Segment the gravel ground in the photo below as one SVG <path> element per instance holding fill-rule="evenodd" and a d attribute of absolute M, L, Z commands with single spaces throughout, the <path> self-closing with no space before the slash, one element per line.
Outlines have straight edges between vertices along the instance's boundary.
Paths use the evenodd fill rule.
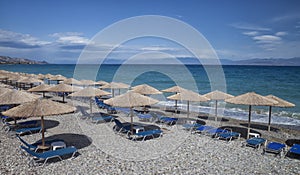
<path fill-rule="evenodd" d="M 126 136 L 114 133 L 113 129 L 114 123 L 106 123 L 94 124 L 88 119 L 81 119 L 82 113 L 78 113 L 59 116 L 45 117 L 46 121 L 47 130 L 45 134 L 46 139 L 55 138 L 60 138 L 65 140 L 67 146 L 75 146 L 79 152 L 74 159 L 65 158 L 63 161 L 55 160 L 50 161 L 43 167 L 29 165 L 28 155 L 23 155 L 19 147 L 20 141 L 11 134 L 7 134 L 2 130 L 0 134 L 0 174 L 300 174 L 300 159 L 287 157 L 281 158 L 272 154 L 261 155 L 262 149 L 255 150 L 250 147 L 242 147 L 242 143 L 246 140 L 243 138 L 228 142 L 221 140 L 214 139 L 208 136 L 199 134 L 194 134 L 182 129 L 180 123 L 174 126 L 167 126 L 155 123 L 141 122 L 134 118 L 135 122 L 139 122 L 147 125 L 154 124 L 161 127 L 164 132 L 163 137 L 141 141 L 135 141 L 129 140 Z M 300 132 L 296 130 L 292 130 L 287 127 L 274 126 L 274 131 L 270 132 L 260 129 L 256 125 L 261 126 L 257 123 L 254 125 L 255 131 L 260 133 L 264 137 L 271 141 L 279 141 L 283 142 L 293 139 L 300 140 Z M 209 125 L 225 127 L 231 127 L 235 130 L 244 131 L 243 121 L 229 119 L 222 122 L 216 122 L 210 118 L 200 117 L 194 115 L 194 119 Z M 21 137 L 29 143 L 33 143 L 41 139 L 41 134 L 37 134 L 25 135 Z M 130 117 L 123 114 L 118 114 L 120 121 L 130 121 Z M 76 102 L 74 104 L 82 106 L 89 112 L 87 103 Z M 184 118 L 184 114 L 175 116 L 177 117 Z M 94 105 L 94 112 L 99 111 Z"/>

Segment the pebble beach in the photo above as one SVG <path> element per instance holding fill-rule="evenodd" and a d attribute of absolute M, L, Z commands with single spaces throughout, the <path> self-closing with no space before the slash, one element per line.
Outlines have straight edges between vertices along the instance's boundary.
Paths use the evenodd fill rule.
<path fill-rule="evenodd" d="M 6 133 L 2 130 L 0 136 L 0 162 L 0 174 L 300 174 L 300 160 L 295 158 L 275 156 L 274 154 L 268 154 L 262 155 L 263 149 L 254 149 L 250 147 L 242 147 L 242 143 L 246 141 L 243 137 L 229 142 L 212 138 L 208 136 L 200 134 L 194 134 L 183 129 L 179 121 L 175 126 L 168 126 L 160 124 L 139 121 L 137 117 L 134 118 L 134 122 L 158 125 L 163 131 L 163 136 L 158 138 L 151 139 L 144 141 L 132 141 L 125 136 L 120 134 L 116 134 L 113 130 L 114 122 L 94 124 L 88 119 L 82 119 L 83 114 L 78 111 L 75 113 L 56 116 L 46 117 L 46 127 L 45 138 L 57 138 L 62 139 L 66 142 L 67 146 L 74 146 L 79 150 L 74 159 L 66 158 L 62 161 L 54 159 L 49 161 L 44 167 L 29 165 L 28 155 L 24 155 L 19 147 L 22 143 L 11 133 Z M 300 131 L 286 127 L 273 126 L 277 130 L 269 132 L 258 128 L 254 129 L 269 141 L 279 141 L 283 143 L 289 139 L 300 140 Z M 217 122 L 209 118 L 202 117 L 197 114 L 192 114 L 190 120 L 197 120 L 216 127 L 225 127 L 230 126 L 239 128 L 244 121 L 240 121 L 231 119 L 226 119 Z M 29 143 L 33 143 L 41 139 L 41 134 L 37 133 L 23 136 L 21 137 Z M 89 104 L 79 101 L 69 99 L 70 106 L 71 105 L 84 107 L 89 112 Z M 187 114 L 173 114 L 155 108 L 150 111 L 162 112 L 170 116 L 175 116 L 179 118 L 185 118 Z M 123 122 L 130 121 L 130 117 L 123 114 L 116 114 L 119 120 Z M 99 112 L 106 112 L 94 105 L 93 108 L 95 115 Z"/>

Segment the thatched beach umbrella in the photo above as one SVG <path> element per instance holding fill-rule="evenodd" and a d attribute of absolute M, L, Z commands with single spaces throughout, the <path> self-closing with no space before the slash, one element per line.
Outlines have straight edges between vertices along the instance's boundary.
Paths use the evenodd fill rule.
<path fill-rule="evenodd" d="M 219 100 L 223 100 L 235 97 L 231 95 L 217 90 L 216 90 L 214 91 L 213 91 L 209 93 L 202 95 L 205 97 L 209 98 L 211 100 L 215 100 L 215 121 L 217 121 L 217 114 L 218 102 Z"/>
<path fill-rule="evenodd" d="M 187 118 L 189 118 L 189 114 L 190 112 L 189 107 L 189 103 L 190 101 L 195 102 L 201 102 L 208 101 L 209 99 L 195 92 L 188 90 L 182 90 L 181 92 L 168 97 L 166 98 L 173 100 L 178 100 L 187 101 Z"/>
<path fill-rule="evenodd" d="M 274 105 L 270 105 L 269 108 L 269 114 L 268 127 L 268 131 L 270 131 L 271 120 L 271 116 L 272 106 L 277 107 L 287 108 L 290 107 L 295 107 L 295 104 L 291 103 L 280 98 L 273 95 L 269 95 L 265 97 L 267 97 L 267 98 L 277 101 L 278 103 Z"/>
<path fill-rule="evenodd" d="M 81 84 L 81 85 L 86 86 L 94 86 L 98 84 L 98 83 L 92 80 L 80 80 Z"/>
<path fill-rule="evenodd" d="M 0 105 L 15 105 L 24 103 L 28 102 L 33 101 L 40 97 L 40 96 L 28 93 L 24 91 L 14 90 L 10 90 L 0 95 Z"/>
<path fill-rule="evenodd" d="M 58 81 L 57 82 L 58 85 L 60 81 L 63 81 L 67 79 L 67 78 L 61 75 L 56 75 L 52 77 L 48 80 L 54 81 Z"/>
<path fill-rule="evenodd" d="M 97 81 L 98 84 L 102 86 L 105 85 L 110 84 L 108 82 L 101 80 Z"/>
<path fill-rule="evenodd" d="M 65 93 L 69 93 L 81 90 L 80 88 L 72 86 L 65 84 L 59 84 L 57 85 L 56 85 L 52 87 L 47 90 L 49 92 L 59 92 L 63 93 L 63 103 L 64 101 Z"/>
<path fill-rule="evenodd" d="M 69 78 L 63 81 L 64 84 L 73 85 L 80 85 L 83 83 L 81 82 L 80 81 L 73 78 Z"/>
<path fill-rule="evenodd" d="M 42 84 L 40 85 L 27 90 L 29 92 L 42 92 L 43 93 L 43 97 L 45 97 L 45 92 L 48 92 L 48 89 L 53 86 L 51 86 L 47 84 Z"/>
<path fill-rule="evenodd" d="M 23 78 L 17 81 L 18 83 L 29 84 L 30 86 L 31 89 L 33 86 L 33 84 L 38 83 L 40 84 L 45 83 L 41 80 L 36 78 L 30 77 L 27 77 Z"/>
<path fill-rule="evenodd" d="M 24 103 L 33 101 L 39 98 L 39 96 L 25 92 L 26 91 L 12 90 L 8 90 L 0 95 L 0 105 L 18 105 Z M 16 125 L 16 118 L 14 122 Z"/>
<path fill-rule="evenodd" d="M 5 87 L 0 87 L 0 95 L 1 95 L 9 91 L 11 91 L 13 90 Z"/>
<path fill-rule="evenodd" d="M 139 93 L 143 95 L 159 94 L 162 94 L 162 92 L 161 92 L 155 88 L 146 84 L 141 84 L 143 85 L 139 85 L 132 87 L 133 91 Z"/>
<path fill-rule="evenodd" d="M 89 87 L 85 88 L 81 90 L 71 94 L 68 96 L 75 97 L 89 97 L 91 98 L 90 101 L 90 113 L 92 114 L 92 97 L 101 96 L 107 95 L 111 94 L 111 93 L 98 89 L 92 87 Z"/>
<path fill-rule="evenodd" d="M 278 102 L 274 100 L 268 98 L 255 93 L 256 92 L 250 92 L 245 94 L 244 94 L 231 98 L 225 100 L 225 102 L 231 103 L 234 104 L 245 105 L 249 105 L 248 125 L 247 138 L 248 140 L 250 131 L 251 113 L 251 107 L 254 106 L 269 106 L 277 104 Z"/>
<path fill-rule="evenodd" d="M 16 118 L 17 117 L 22 117 L 26 118 L 33 117 L 41 117 L 42 137 L 42 147 L 45 147 L 44 132 L 44 127 L 45 129 L 44 122 L 44 116 L 49 116 L 63 114 L 74 112 L 77 108 L 68 105 L 55 102 L 51 100 L 45 99 L 38 99 L 36 100 L 31 102 L 25 103 L 19 106 L 13 108 L 5 112 L 3 112 L 3 115 Z"/>
<path fill-rule="evenodd" d="M 104 101 L 104 103 L 109 104 L 107 105 L 122 107 L 126 107 L 130 108 L 131 112 L 131 131 L 133 134 L 133 107 L 138 107 L 143 106 L 150 105 L 158 103 L 158 100 L 148 97 L 132 91 L 130 91 L 126 93 Z"/>
<path fill-rule="evenodd" d="M 130 86 L 128 84 L 117 82 L 111 82 L 111 83 L 104 85 L 99 88 L 104 89 L 111 89 L 113 98 L 114 96 L 114 91 L 115 89 L 119 89 L 119 95 L 120 93 L 120 89 L 128 89 Z"/>
<path fill-rule="evenodd" d="M 176 94 L 182 91 L 188 90 L 179 86 L 173 86 L 173 87 L 162 90 L 160 91 L 165 92 L 172 93 L 176 93 Z M 175 108 L 177 112 L 177 106 L 178 108 L 177 101 L 177 100 L 175 100 Z"/>

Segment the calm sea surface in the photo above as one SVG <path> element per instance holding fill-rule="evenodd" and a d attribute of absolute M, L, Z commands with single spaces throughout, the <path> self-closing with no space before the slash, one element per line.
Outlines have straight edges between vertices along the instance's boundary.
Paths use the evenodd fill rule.
<path fill-rule="evenodd" d="M 130 84 L 133 86 L 140 84 L 146 83 L 160 90 L 176 85 L 176 84 L 185 88 L 198 91 L 201 95 L 219 88 L 225 90 L 230 94 L 235 96 L 252 91 L 262 95 L 267 95 L 272 94 L 295 104 L 295 108 L 273 108 L 274 113 L 272 119 L 272 123 L 300 125 L 300 67 L 286 67 L 264 66 L 225 66 L 221 67 L 213 66 L 208 66 L 204 67 L 196 65 L 125 65 L 95 65 L 60 65 L 51 64 L 47 65 L 0 65 L 0 69 L 9 71 L 31 73 L 37 74 L 41 73 L 59 74 L 69 77 L 73 77 L 77 79 L 87 79 L 122 82 Z M 240 119 L 247 119 L 247 106 L 226 104 L 226 108 L 224 112 L 224 116 L 231 116 Z M 263 122 L 267 122 L 268 107 L 254 107 L 254 111 L 253 120 Z M 192 109 L 197 110 L 202 112 L 213 113 L 213 102 L 200 104 L 201 106 L 195 104 Z M 170 94 L 164 96 L 156 97 L 171 105 L 173 102 L 166 100 L 165 96 Z M 185 108 L 184 101 L 182 108 Z M 221 106 L 225 104 L 221 102 Z"/>

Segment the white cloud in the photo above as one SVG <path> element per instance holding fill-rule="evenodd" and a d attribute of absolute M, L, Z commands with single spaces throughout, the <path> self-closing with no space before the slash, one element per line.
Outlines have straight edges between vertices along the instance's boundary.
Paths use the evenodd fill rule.
<path fill-rule="evenodd" d="M 251 31 L 247 32 L 243 32 L 244 35 L 251 36 L 255 36 L 259 34 L 259 32 L 255 31 Z"/>
<path fill-rule="evenodd" d="M 81 33 L 71 32 L 68 32 L 64 33 L 56 33 L 49 35 L 52 37 L 57 38 L 57 41 L 56 42 L 63 44 L 83 44 L 85 45 L 89 43 L 89 39 L 85 37 L 83 37 Z"/>
<path fill-rule="evenodd" d="M 274 35 L 279 36 L 284 36 L 288 34 L 287 32 L 278 32 Z"/>
<path fill-rule="evenodd" d="M 272 43 L 277 42 L 282 40 L 280 37 L 272 35 L 261 35 L 259 36 L 254 36 L 253 39 L 254 40 L 258 42 L 259 43 Z"/>
<path fill-rule="evenodd" d="M 239 29 L 247 30 L 260 31 L 271 31 L 271 29 L 266 27 L 262 27 L 257 25 L 245 23 L 234 23 L 236 24 L 231 24 L 232 27 Z"/>
<path fill-rule="evenodd" d="M 36 48 L 41 47 L 45 45 L 50 44 L 50 42 L 40 40 L 28 34 L 24 34 L 10 31 L 0 29 L 0 44 L 2 47 L 21 48 L 25 49 L 28 48 Z"/>
<path fill-rule="evenodd" d="M 288 14 L 280 16 L 278 16 L 272 19 L 271 21 L 274 22 L 278 22 L 282 21 L 293 20 L 300 19 L 300 14 L 298 13 L 296 14 Z"/>

